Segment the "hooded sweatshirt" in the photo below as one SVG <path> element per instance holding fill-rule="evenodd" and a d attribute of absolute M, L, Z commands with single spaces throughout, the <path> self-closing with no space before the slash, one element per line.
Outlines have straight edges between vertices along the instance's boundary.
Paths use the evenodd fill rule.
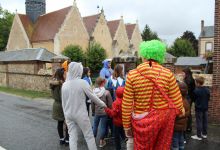
<path fill-rule="evenodd" d="M 101 63 L 103 63 L 103 67 L 100 72 L 100 77 L 105 78 L 103 79 L 107 79 L 111 77 L 111 73 L 108 66 L 109 65 L 109 61 L 107 60 L 105 60 Z"/>
<path fill-rule="evenodd" d="M 112 109 L 106 108 L 105 107 L 105 111 L 108 115 L 109 116 L 112 118 L 113 118 L 113 122 L 115 126 L 122 127 L 122 101 L 124 89 L 124 87 L 118 87 L 116 91 L 116 99 L 113 103 L 112 105 Z"/>
<path fill-rule="evenodd" d="M 109 91 L 105 90 L 105 88 L 103 87 L 98 87 L 100 88 L 95 88 L 93 91 L 96 95 L 98 97 L 106 104 L 108 108 L 111 108 L 112 104 L 112 98 Z M 106 115 L 105 110 L 104 112 L 104 108 L 94 104 L 93 102 L 92 104 L 92 112 L 96 114 L 94 115 Z"/>
<path fill-rule="evenodd" d="M 81 79 L 81 78 L 83 71 L 83 67 L 81 63 L 71 62 L 68 69 L 66 83 L 65 81 L 62 87 L 62 105 L 65 117 L 65 119 L 69 120 L 73 120 L 80 117 L 88 117 L 88 113 L 86 107 L 85 98 L 86 100 L 86 95 L 96 104 L 101 107 L 105 107 L 106 106 L 104 102 L 103 102 L 93 93 L 91 88 L 90 86 L 85 80 Z"/>

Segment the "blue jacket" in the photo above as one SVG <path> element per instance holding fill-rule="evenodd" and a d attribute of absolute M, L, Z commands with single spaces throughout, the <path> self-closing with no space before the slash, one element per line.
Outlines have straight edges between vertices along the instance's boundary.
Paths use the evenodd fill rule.
<path fill-rule="evenodd" d="M 198 87 L 194 90 L 195 100 L 195 110 L 198 111 L 207 111 L 208 109 L 208 102 L 210 98 L 210 94 L 209 90 L 205 87 Z"/>
<path fill-rule="evenodd" d="M 109 78 L 107 84 L 107 89 L 110 91 L 113 101 L 116 99 L 116 91 L 119 86 L 124 87 L 125 85 L 125 81 L 124 79 L 121 85 L 120 85 L 118 81 L 118 79 L 115 87 L 111 78 Z"/>
<path fill-rule="evenodd" d="M 102 63 L 103 63 L 103 67 L 100 72 L 100 77 L 107 79 L 111 76 L 111 73 L 108 67 L 109 61 L 108 60 L 104 60 Z"/>

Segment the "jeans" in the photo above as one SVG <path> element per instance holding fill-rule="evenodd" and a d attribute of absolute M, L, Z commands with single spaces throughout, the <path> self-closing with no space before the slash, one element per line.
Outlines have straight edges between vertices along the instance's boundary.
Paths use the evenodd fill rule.
<path fill-rule="evenodd" d="M 101 124 L 100 133 L 101 131 L 100 135 L 100 139 L 102 139 L 103 140 L 105 136 L 107 125 L 108 118 L 107 115 L 95 115 L 94 119 L 93 128 L 93 133 L 95 138 L 97 135 L 97 134 L 99 123 L 101 120 Z"/>
<path fill-rule="evenodd" d="M 172 144 L 171 150 L 184 150 L 184 139 L 183 132 L 181 131 L 174 131 L 173 135 Z"/>
<path fill-rule="evenodd" d="M 124 140 L 125 140 L 125 133 L 123 127 L 120 127 L 114 126 L 114 132 L 115 140 L 114 138 L 116 150 L 121 150 L 121 139 Z"/>
<path fill-rule="evenodd" d="M 201 134 L 206 135 L 207 135 L 208 118 L 208 111 L 197 111 L 195 112 L 196 118 L 196 122 L 197 132 L 197 136 L 200 137 L 201 137 Z"/>

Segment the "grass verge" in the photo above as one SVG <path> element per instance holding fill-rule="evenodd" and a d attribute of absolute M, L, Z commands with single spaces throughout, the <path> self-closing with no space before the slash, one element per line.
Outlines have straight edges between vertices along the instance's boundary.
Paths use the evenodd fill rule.
<path fill-rule="evenodd" d="M 34 91 L 21 89 L 17 89 L 8 87 L 4 87 L 0 86 L 0 91 L 3 92 L 12 94 L 24 97 L 31 98 L 31 99 L 38 98 L 51 98 L 51 96 L 50 92 L 44 92 Z"/>

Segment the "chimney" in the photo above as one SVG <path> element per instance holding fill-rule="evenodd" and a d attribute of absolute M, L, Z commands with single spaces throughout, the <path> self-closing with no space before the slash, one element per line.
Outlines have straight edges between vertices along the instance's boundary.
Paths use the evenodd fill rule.
<path fill-rule="evenodd" d="M 201 20 L 201 32 L 203 36 L 204 33 L 204 20 Z"/>

